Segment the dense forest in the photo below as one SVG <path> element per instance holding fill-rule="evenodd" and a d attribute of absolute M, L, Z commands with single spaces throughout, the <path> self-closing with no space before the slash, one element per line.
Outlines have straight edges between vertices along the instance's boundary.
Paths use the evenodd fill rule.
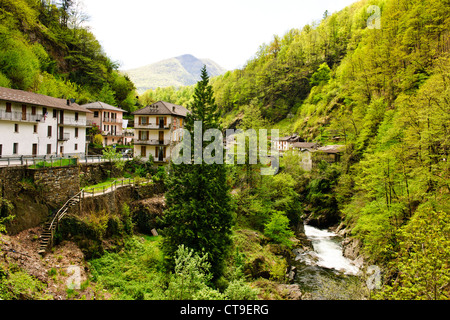
<path fill-rule="evenodd" d="M 94 36 L 85 25 L 88 17 L 83 11 L 79 1 L 72 0 L 49 1 L 45 0 L 0 0 L 0 86 L 30 91 L 60 98 L 73 98 L 80 104 L 98 100 L 121 107 L 129 111 L 134 111 L 136 102 L 135 86 L 128 78 L 118 72 L 119 65 L 107 57 L 100 44 Z"/>
<path fill-rule="evenodd" d="M 291 156 L 284 159 L 283 172 L 270 180 L 249 179 L 254 184 L 238 196 L 238 222 L 241 216 L 256 229 L 263 229 L 271 215 L 267 210 L 269 204 L 293 219 L 302 209 L 308 217 L 320 217 L 336 222 L 336 216 L 352 229 L 352 236 L 360 240 L 363 251 L 369 262 L 382 266 L 385 271 L 383 298 L 417 299 L 449 298 L 450 216 L 450 167 L 449 163 L 450 133 L 450 3 L 445 0 L 363 0 L 331 15 L 326 12 L 322 20 L 299 29 L 293 29 L 282 36 L 275 36 L 271 43 L 262 45 L 245 67 L 212 79 L 215 97 L 223 116 L 223 126 L 279 128 L 283 134 L 297 133 L 306 141 L 328 144 L 344 144 L 348 147 L 340 164 L 320 166 L 311 173 L 300 172 Z M 142 103 L 163 98 L 176 103 L 188 103 L 193 87 L 167 88 L 148 91 L 141 98 Z"/>

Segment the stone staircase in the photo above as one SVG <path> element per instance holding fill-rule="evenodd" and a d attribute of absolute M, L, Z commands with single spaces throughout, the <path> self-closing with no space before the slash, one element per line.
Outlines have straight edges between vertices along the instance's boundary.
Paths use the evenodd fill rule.
<path fill-rule="evenodd" d="M 40 243 L 38 251 L 39 255 L 44 255 L 47 251 L 49 247 L 53 246 L 53 241 L 54 235 L 58 227 L 60 222 L 72 207 L 79 204 L 81 200 L 81 192 L 71 198 L 57 211 L 55 215 L 53 215 L 49 221 L 45 223 L 43 230 L 40 236 Z"/>

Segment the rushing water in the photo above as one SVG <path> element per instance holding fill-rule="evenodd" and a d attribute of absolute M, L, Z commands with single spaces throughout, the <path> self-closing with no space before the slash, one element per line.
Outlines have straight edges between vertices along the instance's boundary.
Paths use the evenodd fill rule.
<path fill-rule="evenodd" d="M 307 237 L 312 243 L 314 251 L 293 251 L 296 255 L 296 263 L 297 273 L 294 281 L 299 285 L 302 291 L 310 293 L 311 299 L 347 299 L 349 294 L 348 290 L 352 283 L 356 283 L 358 279 L 357 276 L 359 269 L 352 261 L 343 256 L 342 238 L 332 232 L 325 230 L 321 230 L 311 226 L 305 225 L 305 233 Z"/>

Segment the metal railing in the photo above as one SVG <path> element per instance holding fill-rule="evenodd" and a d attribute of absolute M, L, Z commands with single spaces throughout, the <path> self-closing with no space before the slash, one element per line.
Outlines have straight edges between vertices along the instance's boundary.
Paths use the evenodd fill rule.
<path fill-rule="evenodd" d="M 76 165 L 81 162 L 88 163 L 92 163 L 109 162 L 109 159 L 104 159 L 102 155 L 94 156 L 80 155 L 61 157 L 53 155 L 48 155 L 46 156 L 35 156 L 37 157 L 30 156 L 10 157 L 0 158 L 0 167 L 23 166 L 30 167 L 31 169 L 48 167 L 52 167 L 69 166 Z M 129 155 L 123 155 L 120 160 L 130 160 L 133 158 Z"/>
<path fill-rule="evenodd" d="M 3 111 L 5 110 L 0 110 L 0 120 L 20 121 L 21 122 L 40 122 L 43 116 L 38 114 L 24 113 L 15 111 L 9 112 Z"/>
<path fill-rule="evenodd" d="M 170 129 L 171 127 L 171 123 L 163 125 L 158 123 L 140 123 L 142 124 L 137 123 L 136 122 L 134 127 L 140 129 Z"/>
<path fill-rule="evenodd" d="M 135 141 L 135 145 L 168 145 L 170 144 L 170 140 L 166 140 L 152 139 L 146 139 L 144 140 L 137 140 Z"/>
<path fill-rule="evenodd" d="M 65 125 L 69 126 L 73 126 L 86 127 L 87 125 L 87 121 L 84 119 L 80 119 L 76 120 L 75 117 L 64 117 L 63 119 L 59 118 L 60 122 L 59 121 L 59 125 L 63 126 Z"/>
<path fill-rule="evenodd" d="M 58 141 L 66 141 L 70 140 L 70 133 L 63 133 L 62 137 L 59 133 L 58 136 Z"/>
<path fill-rule="evenodd" d="M 97 187 L 93 186 L 94 187 L 86 187 L 81 190 L 81 198 L 89 197 L 93 197 L 111 192 L 116 190 L 119 188 L 130 186 L 135 187 L 146 185 L 152 182 L 152 179 L 132 178 L 127 178 L 125 179 L 117 180 L 113 181 L 109 184 Z"/>

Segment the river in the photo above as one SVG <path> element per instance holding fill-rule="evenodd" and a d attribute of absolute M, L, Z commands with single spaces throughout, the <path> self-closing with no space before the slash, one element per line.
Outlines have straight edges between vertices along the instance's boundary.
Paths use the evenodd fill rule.
<path fill-rule="evenodd" d="M 306 292 L 309 299 L 329 300 L 350 299 L 358 299 L 363 298 L 363 291 L 359 277 L 357 275 L 360 269 L 350 260 L 343 256 L 342 239 L 336 233 L 325 230 L 321 230 L 305 224 L 305 233 L 308 239 L 312 242 L 313 251 L 303 251 L 299 249 L 293 250 L 296 257 L 294 266 L 298 269 L 297 270 L 294 282 L 298 284 L 302 292 Z"/>

